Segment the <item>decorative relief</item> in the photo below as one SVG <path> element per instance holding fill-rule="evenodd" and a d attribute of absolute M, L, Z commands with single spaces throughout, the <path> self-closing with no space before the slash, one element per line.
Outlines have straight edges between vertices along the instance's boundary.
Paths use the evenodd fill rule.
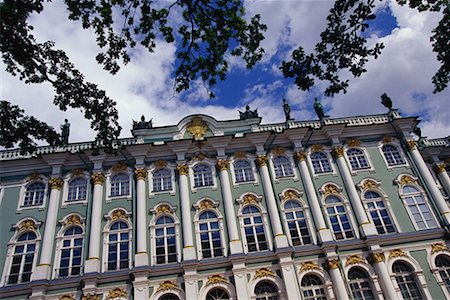
<path fill-rule="evenodd" d="M 59 189 L 57 190 L 61 189 L 61 188 L 63 184 L 63 180 L 61 178 L 55 177 L 53 178 L 51 178 L 48 182 L 48 183 L 52 190 L 53 189 Z"/>
<path fill-rule="evenodd" d="M 160 169 L 162 169 L 166 167 L 167 166 L 167 162 L 164 160 L 158 160 L 154 162 L 155 168 L 159 170 Z"/>
<path fill-rule="evenodd" d="M 339 192 L 336 186 L 332 184 L 327 184 L 323 189 L 325 197 L 326 196 L 331 194 L 335 194 L 339 193 Z"/>
<path fill-rule="evenodd" d="M 27 219 L 29 220 L 25 220 L 20 223 L 19 228 L 20 231 L 27 230 L 37 230 L 37 226 L 35 222 L 33 220 Z"/>
<path fill-rule="evenodd" d="M 285 153 L 285 149 L 284 149 L 280 147 L 277 147 L 273 149 L 272 150 L 273 155 L 277 156 L 281 155 Z"/>
<path fill-rule="evenodd" d="M 440 163 L 436 164 L 433 168 L 436 173 L 439 173 L 446 172 L 446 164 L 444 163 Z"/>
<path fill-rule="evenodd" d="M 237 158 L 246 158 L 246 154 L 247 156 L 246 152 L 242 151 L 237 151 L 234 153 L 234 157 Z"/>
<path fill-rule="evenodd" d="M 62 300 L 75 300 L 75 297 L 72 295 L 64 295 L 62 296 L 61 296 L 57 299 Z"/>
<path fill-rule="evenodd" d="M 106 296 L 106 300 L 111 299 L 113 299 L 121 297 L 127 298 L 128 296 L 128 295 L 124 288 L 116 288 L 108 292 L 108 295 Z"/>
<path fill-rule="evenodd" d="M 257 199 L 255 195 L 251 194 L 246 194 L 243 198 L 243 204 L 255 204 L 257 203 Z"/>
<path fill-rule="evenodd" d="M 392 137 L 386 136 L 382 139 L 381 143 L 382 142 L 384 144 L 392 142 Z"/>
<path fill-rule="evenodd" d="M 224 159 L 222 160 L 218 160 L 217 165 L 220 171 L 227 170 L 228 170 L 229 164 L 230 163 L 226 160 Z"/>
<path fill-rule="evenodd" d="M 227 284 L 229 283 L 228 280 L 222 275 L 219 274 L 210 276 L 209 275 L 206 285 L 216 284 L 223 283 Z"/>
<path fill-rule="evenodd" d="M 84 170 L 82 169 L 78 169 L 80 168 L 71 170 L 72 177 L 73 176 L 79 176 L 84 174 Z"/>
<path fill-rule="evenodd" d="M 340 265 L 340 260 L 338 259 L 330 259 L 332 260 L 327 260 L 326 263 L 326 268 L 330 270 L 333 269 L 338 269 Z"/>
<path fill-rule="evenodd" d="M 118 172 L 125 171 L 127 169 L 127 165 L 124 163 L 116 163 L 118 164 L 114 164 L 111 169 L 114 172 Z"/>
<path fill-rule="evenodd" d="M 175 281 L 165 281 L 161 283 L 160 282 L 158 289 L 157 287 L 157 292 L 163 291 L 174 290 L 178 290 L 180 289 L 176 283 Z"/>
<path fill-rule="evenodd" d="M 306 153 L 303 151 L 298 151 L 294 153 L 294 159 L 297 161 L 302 161 L 306 160 Z"/>
<path fill-rule="evenodd" d="M 359 255 L 351 255 L 351 256 L 347 258 L 345 266 L 347 266 L 360 263 L 364 264 L 365 262 L 365 260 Z"/>
<path fill-rule="evenodd" d="M 177 167 L 176 168 L 180 176 L 181 175 L 188 175 L 188 166 L 186 165 L 177 165 Z"/>
<path fill-rule="evenodd" d="M 371 262 L 376 263 L 384 262 L 385 258 L 385 257 L 384 253 L 371 253 L 369 257 L 369 258 Z"/>
<path fill-rule="evenodd" d="M 34 172 L 29 176 L 28 180 L 30 181 L 34 181 L 42 179 L 41 178 L 39 174 L 35 172 Z"/>
<path fill-rule="evenodd" d="M 72 215 L 68 217 L 67 218 L 65 222 L 66 225 L 81 224 L 81 218 L 77 215 Z"/>
<path fill-rule="evenodd" d="M 276 276 L 274 272 L 268 268 L 261 268 L 255 271 L 254 279 L 265 277 L 274 277 Z"/>
<path fill-rule="evenodd" d="M 268 159 L 266 156 L 262 155 L 258 155 L 256 159 L 257 162 L 259 167 L 265 166 L 267 165 Z"/>
<path fill-rule="evenodd" d="M 374 181 L 369 179 L 367 180 L 365 180 L 363 184 L 363 190 L 366 190 L 376 188 L 380 185 Z"/>
<path fill-rule="evenodd" d="M 82 298 L 82 300 L 100 300 L 100 295 L 98 294 L 86 294 L 88 295 L 84 295 Z"/>
<path fill-rule="evenodd" d="M 300 272 L 308 271 L 313 270 L 319 270 L 321 269 L 319 265 L 318 264 L 311 261 L 306 261 L 308 262 L 303 262 L 301 263 Z"/>
<path fill-rule="evenodd" d="M 121 219 L 126 219 L 126 214 L 123 210 L 119 209 L 117 209 L 111 214 L 111 218 L 112 220 Z"/>
<path fill-rule="evenodd" d="M 311 147 L 312 150 L 315 151 L 322 151 L 323 149 L 323 145 L 319 144 L 313 144 Z"/>
<path fill-rule="evenodd" d="M 296 191 L 292 190 L 287 190 L 284 194 L 284 200 L 293 199 L 298 199 L 299 197 L 298 193 Z"/>
<path fill-rule="evenodd" d="M 331 152 L 334 157 L 336 158 L 343 157 L 344 155 L 344 149 L 341 147 L 337 147 Z"/>
<path fill-rule="evenodd" d="M 163 204 L 159 205 L 156 209 L 156 213 L 157 215 L 166 214 L 171 214 L 172 212 L 169 205 L 165 204 Z"/>
<path fill-rule="evenodd" d="M 208 125 L 203 121 L 201 117 L 194 117 L 187 127 L 187 131 L 194 136 L 195 139 L 202 139 L 206 133 L 208 129 Z"/>
<path fill-rule="evenodd" d="M 145 180 L 145 179 L 147 175 L 147 171 L 143 168 L 139 168 L 135 170 L 136 179 L 139 180 Z"/>
<path fill-rule="evenodd" d="M 207 155 L 204 153 L 199 153 L 198 155 L 193 157 L 192 160 L 196 160 L 201 161 L 205 160 L 206 157 L 207 159 Z"/>
<path fill-rule="evenodd" d="M 406 176 L 402 176 L 400 180 L 400 184 L 402 185 L 411 184 L 409 183 L 414 183 L 415 181 L 412 177 L 405 175 Z"/>
<path fill-rule="evenodd" d="M 97 172 L 91 175 L 91 179 L 95 186 L 96 185 L 102 185 L 104 181 L 104 176 L 101 172 Z"/>
<path fill-rule="evenodd" d="M 213 202 L 211 200 L 207 199 L 203 200 L 202 200 L 199 205 L 198 208 L 200 210 L 206 209 L 210 209 L 214 207 Z"/>
<path fill-rule="evenodd" d="M 390 251 L 389 259 L 390 258 L 402 257 L 406 257 L 409 255 L 403 251 L 399 249 L 394 249 Z"/>
<path fill-rule="evenodd" d="M 417 149 L 416 146 L 418 144 L 414 141 L 407 141 L 406 144 L 407 149 L 411 151 L 412 150 Z"/>
<path fill-rule="evenodd" d="M 436 243 L 431 245 L 431 254 L 437 253 L 440 252 L 449 252 L 449 249 L 446 244 L 442 243 Z"/>
<path fill-rule="evenodd" d="M 351 147 L 359 147 L 361 145 L 361 141 L 357 139 L 350 139 L 347 143 L 348 146 Z"/>

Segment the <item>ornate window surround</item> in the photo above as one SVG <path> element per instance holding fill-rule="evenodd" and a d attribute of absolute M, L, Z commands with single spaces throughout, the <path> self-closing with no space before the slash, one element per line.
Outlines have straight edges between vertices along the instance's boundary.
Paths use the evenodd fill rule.
<path fill-rule="evenodd" d="M 254 184 L 255 186 L 259 185 L 259 181 L 258 174 L 255 162 L 256 158 L 256 156 L 251 154 L 245 153 L 242 157 L 238 157 L 235 155 L 231 157 L 230 158 L 229 164 L 233 187 L 236 187 L 240 185 L 250 184 Z M 244 160 L 250 163 L 250 164 L 252 168 L 252 172 L 254 177 L 254 181 L 236 182 L 236 179 L 234 165 L 235 161 L 236 162 L 240 160 Z"/>
<path fill-rule="evenodd" d="M 199 295 L 198 299 L 206 299 L 207 294 L 212 290 L 218 288 L 225 290 L 229 295 L 231 300 L 237 300 L 236 289 L 229 281 L 228 278 L 234 275 L 229 271 L 228 271 L 223 274 L 219 274 L 211 275 L 203 281 L 203 285 L 200 289 L 198 295 Z"/>
<path fill-rule="evenodd" d="M 307 157 L 306 157 L 310 170 L 310 174 L 315 177 L 327 175 L 336 175 L 337 173 L 337 169 L 334 161 L 331 155 L 331 148 L 329 147 L 320 145 L 320 149 L 318 145 L 314 145 L 309 147 L 308 147 L 306 151 Z M 315 173 L 314 169 L 310 155 L 316 152 L 320 152 L 325 154 L 332 170 L 332 172 L 319 173 Z"/>
<path fill-rule="evenodd" d="M 303 278 L 308 275 L 314 275 L 318 277 L 322 280 L 324 287 L 325 293 L 328 299 L 334 299 L 335 295 L 333 289 L 333 284 L 327 272 L 321 267 L 326 260 L 321 259 L 318 261 L 300 261 L 295 264 L 298 274 L 297 279 L 298 277 L 298 285 L 301 290 L 301 283 Z"/>
<path fill-rule="evenodd" d="M 220 204 L 216 201 L 208 197 L 204 197 L 197 201 L 193 206 L 196 210 L 194 218 L 195 237 L 197 244 L 198 260 L 203 259 L 202 254 L 202 249 L 201 244 L 199 223 L 201 222 L 199 217 L 202 213 L 206 211 L 210 211 L 216 214 L 219 225 L 219 229 L 223 254 L 223 257 L 227 257 L 227 251 L 225 235 L 224 228 L 224 220 L 223 216 L 218 208 Z M 216 257 L 212 257 L 213 260 Z"/>
<path fill-rule="evenodd" d="M 408 160 L 402 147 L 399 140 L 393 137 L 387 137 L 389 138 L 385 138 L 378 143 L 378 146 L 379 152 L 386 166 L 386 168 L 391 170 L 396 168 L 405 167 L 410 167 Z M 383 149 L 382 149 L 384 145 L 390 145 L 395 146 L 398 150 L 400 155 L 405 162 L 404 164 L 393 165 L 389 165 L 389 164 L 384 154 Z"/>
<path fill-rule="evenodd" d="M 147 169 L 148 173 L 147 177 L 148 189 L 148 193 L 149 197 L 155 197 L 156 195 L 165 194 L 175 195 L 176 192 L 175 173 L 176 164 L 169 162 L 160 160 L 152 163 Z M 157 170 L 162 169 L 164 168 L 169 169 L 171 173 L 172 189 L 170 190 L 154 192 L 153 189 L 153 173 Z"/>
<path fill-rule="evenodd" d="M 430 245 L 432 246 L 426 248 L 427 252 L 428 261 L 430 268 L 431 271 L 435 277 L 436 280 L 438 284 L 441 288 L 443 292 L 447 297 L 447 299 L 450 299 L 450 293 L 446 287 L 439 273 L 439 269 L 436 265 L 436 258 L 439 256 L 447 256 L 450 260 L 450 254 L 449 245 L 445 243 L 438 243 L 434 244 Z"/>
<path fill-rule="evenodd" d="M 195 159 L 189 162 L 188 167 L 189 165 L 189 176 L 191 187 L 191 191 L 195 193 L 198 190 L 204 189 L 208 189 L 217 190 L 217 180 L 216 176 L 217 176 L 215 164 L 217 160 L 206 158 L 202 158 L 201 160 L 199 159 Z M 194 174 L 193 168 L 198 165 L 201 165 L 199 164 L 204 164 L 209 166 L 211 168 L 211 172 L 213 183 L 213 185 L 209 186 L 195 187 Z"/>
<path fill-rule="evenodd" d="M 31 174 L 31 175 L 24 179 L 22 182 L 19 194 L 19 201 L 18 201 L 16 213 L 20 213 L 24 210 L 33 209 L 44 210 L 47 200 L 49 192 L 48 183 L 48 179 L 46 176 L 39 174 Z M 24 206 L 24 202 L 27 189 L 27 188 L 30 184 L 40 182 L 44 184 L 45 188 L 43 201 L 41 205 L 31 206 Z"/>
<path fill-rule="evenodd" d="M 269 153 L 268 158 L 268 166 L 269 166 L 273 181 L 276 183 L 283 180 L 288 180 L 299 181 L 299 177 L 296 165 L 293 158 L 293 152 L 289 150 L 287 150 L 276 148 Z M 276 178 L 275 170 L 273 162 L 273 159 L 278 156 L 283 156 L 287 158 L 289 162 L 292 169 L 293 175 L 294 176 Z"/>
<path fill-rule="evenodd" d="M 111 226 L 115 223 L 120 221 L 124 222 L 128 225 L 129 245 L 129 268 L 133 267 L 132 266 L 132 262 L 133 254 L 132 250 L 133 240 L 132 241 L 133 236 L 132 232 L 133 226 L 131 220 L 131 213 L 126 210 L 126 209 L 121 207 L 117 207 L 109 211 L 104 217 L 107 221 L 103 229 L 103 255 L 102 272 L 107 272 L 108 256 L 109 247 L 108 246 L 108 240 Z"/>
<path fill-rule="evenodd" d="M 378 299 L 382 299 L 383 291 L 379 282 L 377 273 L 375 271 L 372 266 L 368 263 L 366 255 L 355 254 L 345 256 L 341 256 L 341 260 L 345 260 L 344 269 L 345 278 L 348 278 L 348 274 L 350 270 L 355 267 L 360 268 L 367 272 L 370 282 L 373 294 Z"/>
<path fill-rule="evenodd" d="M 361 172 L 367 172 L 374 171 L 374 165 L 368 152 L 366 147 L 360 146 L 350 146 L 346 144 L 343 148 L 344 148 L 344 156 L 351 174 L 355 174 Z M 358 149 L 363 151 L 366 160 L 369 166 L 369 168 L 365 169 L 354 170 L 351 165 L 350 160 L 347 154 L 347 151 L 351 149 Z"/>
<path fill-rule="evenodd" d="M 158 300 L 162 297 L 167 294 L 172 294 L 176 295 L 180 299 L 185 299 L 185 294 L 182 288 L 181 287 L 182 283 L 180 279 L 175 278 L 173 279 L 168 279 L 156 281 L 152 282 L 151 288 L 152 286 L 153 288 L 153 293 L 150 297 L 149 300 Z"/>
<path fill-rule="evenodd" d="M 106 203 L 111 203 L 112 200 L 117 199 L 121 199 L 132 200 L 133 186 L 133 170 L 129 167 L 123 164 L 116 164 L 111 167 L 106 173 L 105 171 L 106 185 L 106 195 L 105 199 Z M 129 195 L 111 196 L 111 179 L 114 175 L 122 173 L 123 173 L 128 175 L 129 179 Z"/>
<path fill-rule="evenodd" d="M 151 243 L 150 252 L 150 265 L 154 266 L 157 265 L 155 260 L 156 252 L 156 245 L 155 241 L 156 237 L 155 228 L 157 219 L 161 216 L 165 215 L 171 217 L 174 221 L 176 241 L 177 261 L 179 264 L 181 261 L 181 255 L 182 257 L 180 226 L 180 221 L 177 216 L 175 212 L 177 208 L 168 202 L 160 202 L 153 208 L 149 211 L 153 214 L 149 225 L 150 237 L 150 245 Z"/>
<path fill-rule="evenodd" d="M 72 170 L 72 171 L 66 174 L 63 179 L 62 195 L 62 199 L 61 208 L 65 208 L 69 205 L 74 204 L 81 204 L 85 207 L 90 200 L 92 196 L 91 195 L 91 183 L 90 176 L 89 172 L 85 171 Z M 81 201 L 68 201 L 68 196 L 69 184 L 71 180 L 75 179 L 78 178 L 86 178 L 87 180 L 87 188 L 86 199 Z"/>
<path fill-rule="evenodd" d="M 256 295 L 255 294 L 255 289 L 258 284 L 265 281 L 274 284 L 278 289 L 278 293 L 279 299 L 285 299 L 287 298 L 286 289 L 283 281 L 277 274 L 277 269 L 267 268 L 271 274 L 268 274 L 264 276 L 258 276 L 258 270 L 252 270 L 251 273 L 253 273 L 251 277 L 251 279 L 248 283 L 248 289 L 250 297 L 250 299 L 255 299 Z"/>
<path fill-rule="evenodd" d="M 33 260 L 32 273 L 35 269 L 37 264 L 39 251 L 42 238 L 40 234 L 39 229 L 42 223 L 31 217 L 27 217 L 20 220 L 11 226 L 13 230 L 14 228 L 14 233 L 7 245 L 6 257 L 3 269 L 2 276 L 0 280 L 0 286 L 4 286 L 7 285 L 7 278 L 10 273 L 11 266 L 14 253 L 13 253 L 15 246 L 18 243 L 17 238 L 28 231 L 33 232 L 36 236 L 35 242 L 36 246 L 35 251 L 35 255 Z"/>

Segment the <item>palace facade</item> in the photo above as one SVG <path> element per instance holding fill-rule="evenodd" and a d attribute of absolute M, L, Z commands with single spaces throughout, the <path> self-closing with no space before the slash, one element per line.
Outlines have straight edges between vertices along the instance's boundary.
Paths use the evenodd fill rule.
<path fill-rule="evenodd" d="M 133 137 L 117 141 L 115 154 L 91 149 L 91 143 L 74 143 L 61 147 L 41 147 L 33 154 L 23 155 L 17 150 L 0 151 L 0 211 L 1 215 L 0 240 L 0 299 L 99 300 L 148 299 L 152 300 L 257 299 L 339 299 L 450 299 L 449 205 L 450 183 L 449 174 L 450 138 L 414 141 L 412 133 L 418 122 L 416 117 L 403 117 L 394 109 L 387 114 L 309 121 L 288 120 L 279 124 L 262 124 L 256 113 L 241 115 L 241 119 L 222 121 L 203 115 L 188 116 L 174 126 L 156 127 L 144 121 L 134 124 Z"/>

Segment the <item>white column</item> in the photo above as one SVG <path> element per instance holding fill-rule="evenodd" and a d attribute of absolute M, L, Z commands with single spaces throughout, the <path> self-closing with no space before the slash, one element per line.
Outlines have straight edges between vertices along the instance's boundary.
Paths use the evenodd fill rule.
<path fill-rule="evenodd" d="M 188 166 L 181 164 L 177 165 L 177 169 L 179 176 L 179 186 L 181 206 L 182 220 L 183 248 L 183 260 L 192 260 L 196 259 L 196 255 L 193 240 L 193 224 L 191 218 L 191 207 L 189 194 L 188 171 Z"/>
<path fill-rule="evenodd" d="M 441 183 L 448 195 L 450 195 L 450 178 L 447 172 L 446 171 L 446 164 L 444 163 L 440 163 L 435 165 L 434 169 Z"/>
<path fill-rule="evenodd" d="M 222 193 L 227 225 L 228 237 L 229 235 L 230 250 L 231 254 L 242 253 L 243 249 L 241 241 L 239 238 L 233 201 L 231 190 L 230 181 L 228 171 L 229 163 L 225 160 L 219 160 L 217 164 L 220 171 L 220 181 Z"/>
<path fill-rule="evenodd" d="M 244 262 L 242 261 L 239 262 L 233 261 L 233 269 L 232 269 L 234 277 L 236 292 L 237 295 L 239 300 L 250 300 L 248 288 L 247 273 L 247 269 Z"/>
<path fill-rule="evenodd" d="M 373 223 L 370 222 L 364 208 L 357 191 L 344 157 L 344 151 L 342 147 L 336 147 L 332 153 L 336 160 L 344 182 L 345 187 L 348 193 L 350 201 L 355 212 L 359 225 L 361 229 L 361 233 L 365 236 L 373 235 L 377 235 L 376 229 Z"/>
<path fill-rule="evenodd" d="M 197 300 L 198 298 L 198 291 L 199 293 L 198 286 L 198 278 L 197 271 L 194 269 L 185 269 L 184 279 L 185 287 L 185 299 L 193 300 Z"/>
<path fill-rule="evenodd" d="M 272 229 L 275 236 L 275 243 L 277 248 L 282 248 L 288 246 L 287 239 L 283 232 L 277 203 L 275 198 L 271 180 L 269 172 L 267 165 L 267 157 L 263 155 L 258 155 L 257 160 L 259 167 L 263 183 L 263 187 L 270 218 Z"/>
<path fill-rule="evenodd" d="M 56 248 L 54 247 L 55 237 L 55 233 L 57 221 L 57 214 L 59 206 L 60 191 L 63 184 L 62 178 L 51 178 L 48 183 L 51 189 L 50 196 L 47 213 L 45 221 L 45 226 L 43 238 L 42 242 L 41 253 L 39 264 L 35 271 L 33 275 L 33 280 L 50 279 L 51 273 L 51 265 L 52 251 Z"/>
<path fill-rule="evenodd" d="M 332 241 L 333 239 L 330 229 L 327 228 L 323 214 L 321 209 L 321 205 L 316 193 L 306 162 L 306 154 L 303 152 L 297 152 L 293 155 L 298 163 L 299 171 L 300 169 L 300 175 L 302 179 L 309 202 L 317 231 L 318 238 L 322 242 Z"/>
<path fill-rule="evenodd" d="M 149 299 L 149 284 L 148 275 L 145 271 L 145 273 L 134 273 L 135 277 L 133 283 L 133 293 L 134 299 Z"/>
<path fill-rule="evenodd" d="M 100 272 L 100 244 L 102 240 L 101 235 L 102 206 L 103 196 L 103 187 L 104 177 L 101 172 L 95 172 L 91 177 L 92 181 L 94 185 L 93 190 L 93 194 L 91 215 L 90 230 L 88 259 L 85 264 L 85 273 Z"/>
<path fill-rule="evenodd" d="M 385 257 L 383 253 L 371 253 L 369 258 L 372 262 L 375 270 L 378 276 L 380 284 L 384 294 L 385 299 L 395 299 L 399 298 L 393 284 L 387 268 L 385 262 L 384 264 Z"/>
<path fill-rule="evenodd" d="M 416 146 L 416 141 L 407 141 L 407 147 L 410 152 L 413 159 L 427 187 L 430 192 L 433 199 L 439 210 L 439 211 L 443 218 L 446 225 L 450 225 L 450 210 L 436 184 L 426 164 Z"/>
<path fill-rule="evenodd" d="M 284 283 L 286 290 L 286 295 L 288 300 L 296 300 L 301 299 L 298 281 L 293 263 L 291 256 L 280 257 L 280 264 L 283 276 Z"/>
<path fill-rule="evenodd" d="M 145 179 L 147 175 L 147 171 L 143 168 L 136 168 L 135 172 L 137 183 L 137 200 L 136 198 L 137 204 L 136 211 L 137 218 L 136 222 L 137 238 L 137 246 L 135 258 L 135 266 L 141 266 L 148 265 L 147 238 L 146 218 L 147 214 L 146 204 Z"/>
<path fill-rule="evenodd" d="M 329 259 L 326 264 L 333 284 L 333 289 L 336 296 L 337 300 L 348 300 L 349 298 L 347 292 L 346 286 L 339 268 L 340 263 L 339 259 Z"/>

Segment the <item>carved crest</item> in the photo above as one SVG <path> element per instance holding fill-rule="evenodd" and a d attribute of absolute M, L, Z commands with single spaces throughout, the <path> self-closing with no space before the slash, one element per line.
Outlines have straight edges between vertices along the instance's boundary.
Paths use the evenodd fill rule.
<path fill-rule="evenodd" d="M 255 195 L 251 194 L 246 194 L 243 198 L 243 204 L 253 204 L 257 203 L 257 199 Z"/>
<path fill-rule="evenodd" d="M 207 199 L 203 200 L 202 200 L 199 205 L 198 208 L 200 210 L 206 209 L 210 209 L 214 207 L 213 202 L 211 200 Z"/>
<path fill-rule="evenodd" d="M 84 295 L 82 298 L 82 300 L 100 300 L 100 295 L 98 294 L 86 294 L 88 295 Z"/>
<path fill-rule="evenodd" d="M 101 172 L 97 172 L 91 175 L 91 179 L 94 184 L 95 185 L 100 184 L 98 185 L 102 185 L 104 180 L 104 176 Z"/>
<path fill-rule="evenodd" d="M 206 133 L 208 129 L 208 125 L 203 121 L 201 117 L 194 117 L 187 127 L 187 131 L 194 136 L 195 139 L 199 139 L 203 138 Z"/>
<path fill-rule="evenodd" d="M 107 296 L 106 299 L 114 299 L 116 298 L 123 297 L 127 298 L 128 296 L 128 295 L 124 288 L 116 288 L 110 291 L 109 291 Z"/>
<path fill-rule="evenodd" d="M 346 262 L 346 266 L 347 266 L 360 263 L 365 263 L 365 261 L 361 256 L 357 255 L 351 255 L 351 256 L 347 258 Z"/>
<path fill-rule="evenodd" d="M 302 161 L 306 160 L 306 153 L 303 151 L 298 151 L 294 153 L 294 159 L 297 161 Z"/>
<path fill-rule="evenodd" d="M 180 289 L 176 283 L 175 281 L 165 281 L 161 283 L 160 282 L 158 289 L 157 287 L 157 292 L 163 291 L 174 290 L 178 290 Z"/>
<path fill-rule="evenodd" d="M 442 243 L 436 243 L 431 245 L 431 254 L 433 254 L 439 252 L 449 252 L 449 250 L 446 244 Z"/>
<path fill-rule="evenodd" d="M 268 268 L 261 268 L 257 270 L 256 270 L 255 274 L 254 279 L 265 277 L 274 277 L 276 276 L 274 272 Z"/>
<path fill-rule="evenodd" d="M 313 144 L 311 147 L 312 150 L 315 151 L 322 151 L 323 149 L 323 145 L 319 144 Z"/>
<path fill-rule="evenodd" d="M 72 177 L 73 176 L 78 176 L 83 175 L 84 171 L 83 169 L 78 169 L 80 168 L 71 170 Z"/>
<path fill-rule="evenodd" d="M 415 181 L 412 177 L 405 175 L 406 176 L 402 176 L 400 180 L 400 184 L 402 185 L 411 184 L 409 183 L 414 183 Z"/>
<path fill-rule="evenodd" d="M 246 152 L 242 151 L 237 151 L 234 153 L 234 157 L 237 158 L 246 158 Z"/>
<path fill-rule="evenodd" d="M 229 165 L 228 161 L 224 159 L 225 160 L 218 160 L 217 165 L 220 171 L 224 170 L 228 170 Z"/>
<path fill-rule="evenodd" d="M 135 170 L 136 179 L 139 180 L 143 180 L 145 179 L 147 175 L 147 171 L 143 168 L 139 168 Z"/>
<path fill-rule="evenodd" d="M 81 218 L 77 215 L 72 215 L 68 217 L 67 218 L 65 222 L 66 225 L 81 224 Z"/>
<path fill-rule="evenodd" d="M 121 209 L 117 209 L 113 211 L 111 215 L 111 219 L 113 220 L 120 219 L 126 219 L 126 215 L 125 211 L 124 211 Z"/>
<path fill-rule="evenodd" d="M 298 199 L 299 197 L 298 193 L 296 191 L 292 190 L 287 190 L 284 194 L 284 200 L 293 199 Z"/>
<path fill-rule="evenodd" d="M 262 155 L 258 155 L 256 160 L 258 164 L 258 166 L 261 166 L 259 167 L 267 165 L 268 160 L 266 156 Z"/>
<path fill-rule="evenodd" d="M 181 175 L 187 175 L 188 173 L 188 166 L 186 165 L 177 165 L 176 170 L 177 168 L 178 173 Z"/>
<path fill-rule="evenodd" d="M 162 169 L 166 167 L 167 166 L 167 162 L 164 160 L 158 160 L 154 162 L 155 168 L 159 170 L 160 169 Z"/>
<path fill-rule="evenodd" d="M 382 141 L 383 144 L 392 142 L 392 137 L 386 136 L 382 139 L 381 143 Z"/>
<path fill-rule="evenodd" d="M 365 180 L 363 184 L 363 190 L 366 190 L 376 188 L 378 187 L 378 183 L 375 182 L 375 181 L 368 179 L 369 180 Z"/>
<path fill-rule="evenodd" d="M 28 181 L 32 181 L 41 180 L 41 178 L 39 174 L 35 172 L 34 172 L 29 176 Z"/>
<path fill-rule="evenodd" d="M 361 141 L 357 139 L 350 139 L 347 143 L 348 146 L 351 147 L 359 147 L 361 145 Z"/>
<path fill-rule="evenodd" d="M 301 265 L 300 270 L 301 272 L 313 270 L 319 270 L 321 269 L 319 265 L 318 264 L 311 261 L 305 261 L 307 262 L 302 262 Z"/>
<path fill-rule="evenodd" d="M 75 297 L 72 295 L 62 295 L 64 296 L 60 296 L 59 299 L 60 300 L 75 300 Z"/>
<path fill-rule="evenodd" d="M 222 275 L 218 274 L 216 275 L 209 276 L 206 285 L 208 285 L 222 283 L 228 284 L 228 280 Z"/>
<path fill-rule="evenodd" d="M 114 172 L 118 172 L 125 171 L 127 169 L 127 165 L 124 163 L 116 163 L 118 164 L 114 164 L 111 169 Z"/>
<path fill-rule="evenodd" d="M 277 147 L 273 149 L 272 150 L 273 155 L 277 156 L 281 155 L 285 153 L 285 149 L 284 149 L 280 147 Z"/>
<path fill-rule="evenodd" d="M 37 229 L 37 225 L 36 224 L 33 220 L 29 219 L 21 222 L 19 226 L 19 230 L 35 230 Z"/>
<path fill-rule="evenodd" d="M 408 150 L 412 150 L 416 149 L 416 147 L 417 143 L 414 141 L 407 141 L 406 144 L 406 146 Z"/>
<path fill-rule="evenodd" d="M 336 158 L 338 158 L 344 156 L 344 149 L 341 147 L 337 147 L 332 151 L 332 155 Z"/>
<path fill-rule="evenodd" d="M 169 205 L 165 204 L 163 204 L 159 205 L 156 209 L 156 211 L 157 215 L 166 214 L 170 214 L 172 213 Z"/>
<path fill-rule="evenodd" d="M 336 186 L 332 184 L 328 184 L 324 187 L 323 192 L 324 190 L 324 195 L 326 196 L 332 194 L 337 194 L 338 192 L 338 190 Z"/>
<path fill-rule="evenodd" d="M 399 249 L 394 249 L 390 251 L 389 259 L 390 258 L 402 257 L 406 257 L 409 255 L 403 251 Z"/>
<path fill-rule="evenodd" d="M 376 263 L 383 262 L 385 260 L 385 256 L 384 253 L 371 253 L 369 257 L 369 258 L 371 262 Z"/>
<path fill-rule="evenodd" d="M 326 260 L 326 265 L 327 269 L 335 269 L 339 268 L 340 262 L 340 261 L 341 260 L 337 259 Z"/>

